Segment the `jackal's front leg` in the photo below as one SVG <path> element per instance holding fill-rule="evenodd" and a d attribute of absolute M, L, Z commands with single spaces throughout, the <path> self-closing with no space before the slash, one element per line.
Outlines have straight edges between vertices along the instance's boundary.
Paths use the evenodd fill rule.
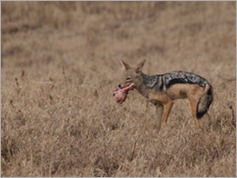
<path fill-rule="evenodd" d="M 168 102 L 164 105 L 163 106 L 163 110 L 162 119 L 161 123 L 162 121 L 162 125 L 164 125 L 167 121 L 169 115 L 172 107 L 173 106 L 173 102 L 171 101 L 169 102 Z"/>
<path fill-rule="evenodd" d="M 157 105 L 156 108 L 157 121 L 157 125 L 156 126 L 158 130 L 160 130 L 162 117 L 163 111 L 163 106 L 161 105 Z"/>

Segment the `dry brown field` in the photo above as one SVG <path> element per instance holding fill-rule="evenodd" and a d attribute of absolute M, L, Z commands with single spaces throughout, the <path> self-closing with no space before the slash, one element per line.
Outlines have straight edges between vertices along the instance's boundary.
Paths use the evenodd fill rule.
<path fill-rule="evenodd" d="M 232 176 L 236 176 L 236 115 L 236 9 L 235 2 L 1 2 L 1 37 L 2 41 L 1 58 L 1 176 L 146 176 Z M 143 71 L 148 74 L 159 74 L 177 70 L 182 70 L 196 73 L 208 79 L 214 89 L 214 101 L 209 110 L 211 121 L 202 129 L 197 129 L 192 118 L 189 104 L 187 100 L 176 100 L 166 125 L 158 133 L 154 127 L 158 119 L 155 113 L 155 108 L 150 104 L 136 91 L 130 92 L 125 103 L 120 105 L 115 102 L 112 96 L 112 90 L 119 83 L 122 70 L 120 59 L 134 65 L 143 59 L 147 60 Z"/>

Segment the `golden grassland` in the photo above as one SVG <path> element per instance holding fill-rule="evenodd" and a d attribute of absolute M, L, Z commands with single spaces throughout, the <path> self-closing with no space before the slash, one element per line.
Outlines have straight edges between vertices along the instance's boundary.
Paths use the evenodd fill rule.
<path fill-rule="evenodd" d="M 236 174 L 236 120 L 235 112 L 236 82 L 235 59 L 236 37 L 235 2 L 2 2 L 2 44 L 1 131 L 1 162 L 2 176 L 232 176 Z M 189 103 L 185 100 L 177 100 L 172 110 L 166 126 L 158 133 L 155 128 L 157 118 L 154 107 L 135 91 L 130 92 L 127 101 L 121 105 L 117 104 L 112 97 L 112 88 L 120 82 L 121 70 L 120 58 L 133 65 L 146 58 L 147 60 L 143 71 L 148 74 L 157 74 L 177 70 L 183 70 L 196 73 L 208 79 L 214 88 L 214 101 L 209 112 L 212 121 L 202 129 L 197 129 L 192 118 Z"/>

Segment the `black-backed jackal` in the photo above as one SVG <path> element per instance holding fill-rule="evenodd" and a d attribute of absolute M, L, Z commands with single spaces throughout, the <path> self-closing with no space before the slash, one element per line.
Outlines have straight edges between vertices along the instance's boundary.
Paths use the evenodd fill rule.
<path fill-rule="evenodd" d="M 136 67 L 132 67 L 128 64 L 121 60 L 122 65 L 124 70 L 123 76 L 123 80 L 122 84 L 127 85 L 133 83 L 135 84 L 135 88 L 139 93 L 145 97 L 152 103 L 156 106 L 156 110 L 159 118 L 159 122 L 158 126 L 160 129 L 160 122 L 162 126 L 166 123 L 170 112 L 173 105 L 173 101 L 177 99 L 181 99 L 188 98 L 191 106 L 192 115 L 195 120 L 197 127 L 201 127 L 201 119 L 204 115 L 208 116 L 207 112 L 213 100 L 213 93 L 211 84 L 204 78 L 196 74 L 182 71 L 176 71 L 168 73 L 157 75 L 147 75 L 142 72 L 142 67 L 144 66 L 145 60 L 136 65 Z"/>

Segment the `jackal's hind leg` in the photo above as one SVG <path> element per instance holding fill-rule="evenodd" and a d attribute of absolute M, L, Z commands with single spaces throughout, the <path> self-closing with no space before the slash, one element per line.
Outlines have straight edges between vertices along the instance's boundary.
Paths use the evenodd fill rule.
<path fill-rule="evenodd" d="M 204 113 L 206 114 L 202 117 L 202 121 L 203 127 L 204 128 L 208 129 L 210 127 L 211 123 L 211 118 L 209 114 L 208 113 Z"/>
<path fill-rule="evenodd" d="M 197 109 L 198 101 L 194 98 L 190 97 L 188 98 L 190 103 L 192 115 L 193 119 L 194 118 L 196 126 L 199 128 L 203 127 L 202 126 L 202 122 L 200 117 L 199 119 L 197 116 Z"/>

